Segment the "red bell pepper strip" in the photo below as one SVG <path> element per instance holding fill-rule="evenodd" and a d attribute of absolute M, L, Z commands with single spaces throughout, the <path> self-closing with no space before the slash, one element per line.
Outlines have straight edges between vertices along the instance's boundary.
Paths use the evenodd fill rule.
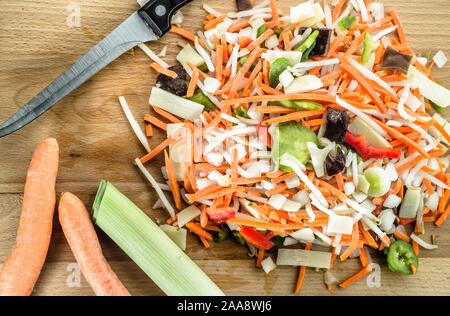
<path fill-rule="evenodd" d="M 219 223 L 225 222 L 229 220 L 234 217 L 236 213 L 234 209 L 230 207 L 222 208 L 218 208 L 214 209 L 210 207 L 210 208 L 207 209 L 207 214 L 209 219 L 214 222 Z"/>
<path fill-rule="evenodd" d="M 274 245 L 275 244 L 258 232 L 257 233 L 256 229 L 245 226 L 243 226 L 240 231 L 240 233 L 245 240 L 250 244 L 258 248 L 262 249 L 267 250 L 271 249 Z"/>
<path fill-rule="evenodd" d="M 399 159 L 401 154 L 401 150 L 388 147 L 375 147 L 368 144 L 366 136 L 360 136 L 352 134 L 349 132 L 347 132 L 345 142 L 354 148 L 362 157 L 367 158 L 373 158 L 382 159 L 384 158 Z"/>
<path fill-rule="evenodd" d="M 271 136 L 269 133 L 269 126 L 267 126 L 263 125 L 263 122 L 268 120 L 271 118 L 269 117 L 264 117 L 264 118 L 259 124 L 257 129 L 257 133 L 259 138 L 266 146 L 270 148 L 271 146 Z"/>

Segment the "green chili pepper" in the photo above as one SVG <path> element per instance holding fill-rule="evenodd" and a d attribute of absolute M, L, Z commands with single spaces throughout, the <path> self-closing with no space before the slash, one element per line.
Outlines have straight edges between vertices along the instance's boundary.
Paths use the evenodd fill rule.
<path fill-rule="evenodd" d="M 277 236 L 271 239 L 271 240 L 274 244 L 274 245 L 271 249 L 266 252 L 271 253 L 272 253 L 279 249 L 281 246 L 282 248 L 285 238 L 280 236 Z"/>
<path fill-rule="evenodd" d="M 236 231 L 232 233 L 234 234 L 233 235 L 236 241 L 243 246 L 246 246 L 246 242 L 242 235 L 238 232 Z"/>
<path fill-rule="evenodd" d="M 244 106 L 240 105 L 239 107 L 234 110 L 233 114 L 234 116 L 238 116 L 249 119 L 248 112 L 247 110 Z"/>
<path fill-rule="evenodd" d="M 227 226 L 223 225 L 220 226 L 221 230 L 214 239 L 215 242 L 220 242 L 226 239 L 229 235 L 230 231 Z"/>
<path fill-rule="evenodd" d="M 281 106 L 289 108 L 293 108 L 297 110 L 297 111 L 310 110 L 315 111 L 320 110 L 323 108 L 322 104 L 311 101 L 295 101 L 283 100 L 281 101 L 277 101 L 269 102 L 268 104 L 272 106 Z"/>
<path fill-rule="evenodd" d="M 304 52 L 301 59 L 301 62 L 306 62 L 309 58 L 309 56 L 312 51 L 315 47 L 317 43 L 318 42 L 314 41 L 313 45 Z"/>
<path fill-rule="evenodd" d="M 284 30 L 286 28 L 279 28 L 274 30 L 274 34 L 277 35 L 278 38 Z"/>
<path fill-rule="evenodd" d="M 318 30 L 315 30 L 306 40 L 295 49 L 295 51 L 302 52 L 302 53 L 308 50 L 315 42 L 320 33 Z"/>
<path fill-rule="evenodd" d="M 363 51 L 361 57 L 361 63 L 363 64 L 367 63 L 370 59 L 372 51 L 374 47 L 374 45 L 372 37 L 369 32 L 365 32 L 364 35 L 363 47 Z"/>
<path fill-rule="evenodd" d="M 346 16 L 348 17 L 344 17 L 338 24 L 340 26 L 341 30 L 346 30 L 352 26 L 356 21 L 356 17 L 352 16 L 354 17 Z"/>
<path fill-rule="evenodd" d="M 216 108 L 214 103 L 203 93 L 201 89 L 197 89 L 192 97 L 188 98 L 188 100 L 204 105 L 204 109 L 207 111 L 212 111 Z"/>
<path fill-rule="evenodd" d="M 405 274 L 413 274 L 417 269 L 419 264 L 418 259 L 411 245 L 403 240 L 397 240 L 389 246 L 389 251 L 387 257 L 388 265 L 390 270 L 394 272 Z M 413 269 L 410 267 L 414 267 Z"/>
<path fill-rule="evenodd" d="M 270 67 L 269 78 L 270 86 L 274 88 L 277 87 L 280 82 L 279 80 L 279 76 L 290 66 L 292 66 L 290 61 L 286 58 L 280 58 L 278 59 L 277 59 L 272 63 Z"/>

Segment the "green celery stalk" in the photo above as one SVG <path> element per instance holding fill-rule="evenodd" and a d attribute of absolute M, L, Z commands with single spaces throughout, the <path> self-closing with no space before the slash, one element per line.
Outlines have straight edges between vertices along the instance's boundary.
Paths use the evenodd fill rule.
<path fill-rule="evenodd" d="M 223 296 L 224 294 L 217 286 L 182 250 L 140 209 L 109 182 L 102 181 L 99 188 L 93 207 L 93 218 L 95 223 L 160 287 L 163 292 L 170 296 Z"/>

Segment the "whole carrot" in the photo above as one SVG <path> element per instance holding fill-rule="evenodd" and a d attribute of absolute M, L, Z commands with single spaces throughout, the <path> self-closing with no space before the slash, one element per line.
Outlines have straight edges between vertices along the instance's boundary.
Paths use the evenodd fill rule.
<path fill-rule="evenodd" d="M 55 184 L 57 175 L 59 158 L 59 148 L 56 139 L 46 139 L 42 143 L 36 150 L 33 156 L 27 175 L 21 217 L 15 246 L 4 263 L 0 273 L 0 296 L 26 296 L 30 295 L 38 278 L 46 258 L 47 253 L 51 238 L 54 210 L 56 201 Z"/>
<path fill-rule="evenodd" d="M 64 193 L 60 200 L 58 210 L 59 216 L 59 220 L 67 240 L 78 263 L 83 274 L 97 296 L 130 296 L 128 291 L 118 278 L 109 265 L 103 255 L 102 250 L 91 220 L 87 211 L 83 203 L 74 195 L 70 193 Z"/>

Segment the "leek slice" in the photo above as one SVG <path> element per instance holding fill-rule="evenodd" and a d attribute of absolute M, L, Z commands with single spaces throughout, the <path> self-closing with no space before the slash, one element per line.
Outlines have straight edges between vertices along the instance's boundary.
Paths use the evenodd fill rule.
<path fill-rule="evenodd" d="M 140 209 L 110 183 L 102 180 L 93 207 L 93 219 L 96 224 L 157 284 L 163 292 L 170 296 L 223 296 L 224 294 L 204 272 Z"/>
<path fill-rule="evenodd" d="M 299 249 L 279 249 L 278 254 L 276 265 L 301 266 L 316 268 L 322 268 L 327 269 L 330 267 L 331 259 L 331 253 L 329 252 L 310 251 Z"/>

